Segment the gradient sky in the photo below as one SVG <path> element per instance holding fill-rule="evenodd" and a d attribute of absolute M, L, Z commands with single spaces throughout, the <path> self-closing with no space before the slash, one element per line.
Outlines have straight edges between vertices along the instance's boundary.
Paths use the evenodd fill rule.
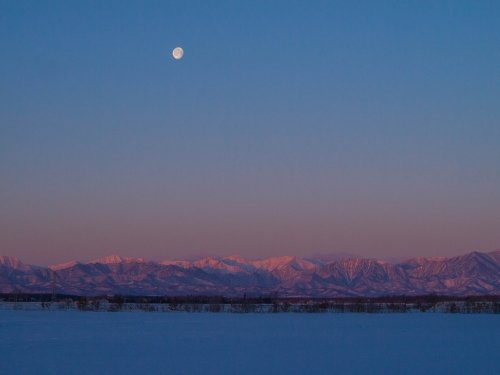
<path fill-rule="evenodd" d="M 345 252 L 370 257 L 394 257 L 456 255 L 472 250 L 489 251 L 500 247 L 500 1 L 286 1 L 133 1 L 60 1 L 0 1 L 0 254 L 16 256 L 27 262 L 46 264 L 72 259 L 86 260 L 112 253 L 156 259 L 181 258 L 199 254 L 221 255 L 238 254 L 249 257 Z M 186 51 L 181 62 L 171 59 L 171 50 L 180 44 Z"/>

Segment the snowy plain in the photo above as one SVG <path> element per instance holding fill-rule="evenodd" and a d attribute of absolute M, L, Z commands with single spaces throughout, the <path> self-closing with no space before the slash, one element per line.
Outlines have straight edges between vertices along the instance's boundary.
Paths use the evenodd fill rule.
<path fill-rule="evenodd" d="M 500 374 L 500 315 L 476 314 L 471 315 L 430 313 L 391 314 L 239 314 L 127 312 L 123 313 L 63 311 L 6 311 L 0 311 L 0 374 L 7 374 L 235 374 Z"/>

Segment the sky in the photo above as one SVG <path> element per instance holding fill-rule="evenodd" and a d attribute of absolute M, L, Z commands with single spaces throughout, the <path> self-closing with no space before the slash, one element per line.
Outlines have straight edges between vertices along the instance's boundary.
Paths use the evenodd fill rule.
<path fill-rule="evenodd" d="M 0 1 L 0 253 L 33 263 L 48 264 L 71 259 L 86 260 L 113 253 L 157 260 L 205 255 L 221 256 L 235 254 L 253 258 L 286 255 L 345 253 L 373 258 L 458 255 L 472 250 L 489 251 L 500 248 L 500 3 L 496 1 L 93 1 Z M 174 61 L 170 52 L 179 45 L 186 51 L 182 60 Z"/>

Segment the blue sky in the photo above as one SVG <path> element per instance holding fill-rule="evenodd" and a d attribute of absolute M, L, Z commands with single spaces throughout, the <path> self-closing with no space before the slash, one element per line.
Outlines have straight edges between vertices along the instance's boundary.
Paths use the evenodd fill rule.
<path fill-rule="evenodd" d="M 70 258 L 86 259 L 114 252 L 157 259 L 198 254 L 238 254 L 255 257 L 285 254 L 304 255 L 321 252 L 346 252 L 369 256 L 451 255 L 471 250 L 492 250 L 500 246 L 500 3 L 492 1 L 372 2 L 293 1 L 211 2 L 203 1 L 133 2 L 27 2 L 0 1 L 0 253 L 43 263 Z M 175 62 L 169 54 L 176 45 L 185 48 L 185 58 Z"/>

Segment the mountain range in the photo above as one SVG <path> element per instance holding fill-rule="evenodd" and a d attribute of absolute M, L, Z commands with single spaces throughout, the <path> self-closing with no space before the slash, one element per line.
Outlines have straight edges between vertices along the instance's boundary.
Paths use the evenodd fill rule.
<path fill-rule="evenodd" d="M 76 261 L 45 267 L 26 264 L 13 257 L 0 256 L 0 293 L 53 293 L 79 295 L 165 295 L 174 296 L 184 295 L 261 296 L 270 295 L 282 297 L 336 297 L 437 294 L 462 296 L 469 295 L 500 295 L 500 249 L 489 253 L 473 252 L 457 257 L 414 258 L 397 264 L 374 259 L 348 258 L 329 260 L 325 258 L 304 258 L 285 256 L 256 260 L 250 260 L 239 256 L 217 257 L 205 257 L 191 261 L 183 260 L 148 261 L 141 258 L 132 258 L 113 255 L 85 263 Z"/>

